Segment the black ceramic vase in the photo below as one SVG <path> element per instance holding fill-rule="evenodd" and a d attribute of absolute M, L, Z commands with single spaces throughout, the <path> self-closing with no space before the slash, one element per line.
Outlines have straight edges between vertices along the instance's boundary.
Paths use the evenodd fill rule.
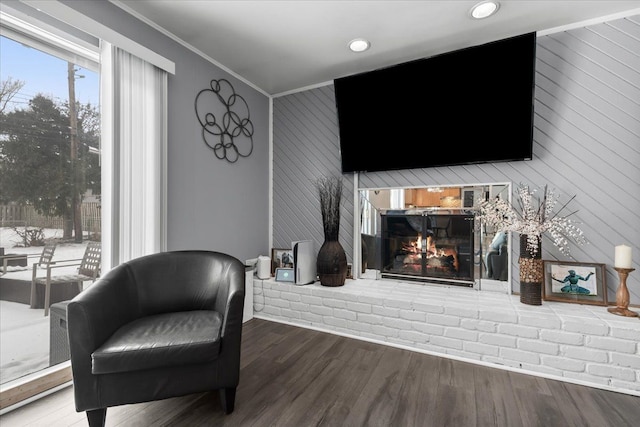
<path fill-rule="evenodd" d="M 347 274 L 347 260 L 345 251 L 341 244 L 336 240 L 325 240 L 318 252 L 317 259 L 317 272 L 321 285 L 333 287 L 343 286 L 345 282 Z"/>
<path fill-rule="evenodd" d="M 537 251 L 533 254 L 528 250 L 527 238 L 527 234 L 520 234 L 520 255 L 519 259 L 520 279 L 520 302 L 524 304 L 533 305 L 541 305 L 542 295 L 543 267 L 543 263 L 541 257 L 542 248 L 540 239 L 538 240 Z"/>

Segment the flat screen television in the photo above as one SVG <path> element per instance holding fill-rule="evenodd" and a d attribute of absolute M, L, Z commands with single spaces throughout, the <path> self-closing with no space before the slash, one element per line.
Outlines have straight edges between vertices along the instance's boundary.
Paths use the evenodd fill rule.
<path fill-rule="evenodd" d="M 334 83 L 340 142 L 341 169 L 343 173 L 381 171 L 509 161 L 532 160 L 536 33 L 529 33 L 368 72 L 335 79 Z"/>

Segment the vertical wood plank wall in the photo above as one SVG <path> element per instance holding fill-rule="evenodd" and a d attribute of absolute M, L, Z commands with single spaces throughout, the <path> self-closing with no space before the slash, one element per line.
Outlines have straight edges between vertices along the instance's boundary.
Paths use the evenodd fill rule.
<path fill-rule="evenodd" d="M 640 14 L 586 27 L 538 37 L 537 44 L 533 161 L 513 162 L 359 174 L 360 188 L 403 187 L 511 181 L 516 186 L 521 183 L 537 186 L 547 185 L 562 195 L 560 203 L 575 195 L 569 209 L 578 211 L 572 218 L 579 222 L 589 243 L 583 246 L 571 245 L 573 261 L 605 263 L 609 302 L 614 301 L 619 279 L 613 267 L 615 245 L 626 244 L 632 247 L 634 269 L 627 281 L 633 306 L 640 304 Z M 275 247 L 289 247 L 293 240 L 314 239 L 317 249 L 323 240 L 318 197 L 312 181 L 321 174 L 340 174 L 339 140 L 333 84 L 274 99 L 273 140 L 273 239 Z M 353 174 L 346 174 L 343 200 L 340 239 L 351 262 L 354 208 L 352 188 Z M 547 239 L 543 244 L 543 259 L 569 261 Z M 443 141 L 455 150 L 464 149 L 465 144 L 483 144 L 490 150 L 499 150 L 490 140 L 471 141 Z M 512 244 L 513 291 L 518 292 L 518 244 Z M 379 152 L 375 146 L 368 155 L 383 155 L 385 149 L 403 149 L 403 141 L 397 141 Z M 429 126 L 426 120 L 421 131 L 428 136 Z M 496 117 L 492 126 L 500 126 L 500 118 Z"/>

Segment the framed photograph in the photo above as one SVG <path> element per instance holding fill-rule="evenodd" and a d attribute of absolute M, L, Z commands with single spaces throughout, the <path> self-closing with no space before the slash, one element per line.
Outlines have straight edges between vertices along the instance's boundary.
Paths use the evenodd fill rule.
<path fill-rule="evenodd" d="M 275 275 L 276 268 L 293 268 L 293 253 L 292 249 L 272 248 L 271 255 L 271 272 L 272 276 Z"/>
<path fill-rule="evenodd" d="M 544 276 L 544 283 L 542 289 L 542 299 L 546 301 L 553 301 L 607 306 L 607 291 L 605 279 L 605 264 L 555 261 L 551 261 L 543 260 Z"/>

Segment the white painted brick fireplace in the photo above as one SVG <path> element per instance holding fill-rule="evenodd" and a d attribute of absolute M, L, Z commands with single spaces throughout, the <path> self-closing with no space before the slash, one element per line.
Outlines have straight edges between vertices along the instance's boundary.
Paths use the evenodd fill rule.
<path fill-rule="evenodd" d="M 316 283 L 304 286 L 253 278 L 254 317 L 310 328 L 440 356 L 640 396 L 640 319 L 621 317 L 608 313 L 605 307 L 543 301 L 542 307 L 520 304 L 519 296 L 455 286 L 420 284 L 409 282 L 369 279 L 347 280 L 343 287 L 326 287 Z"/>

